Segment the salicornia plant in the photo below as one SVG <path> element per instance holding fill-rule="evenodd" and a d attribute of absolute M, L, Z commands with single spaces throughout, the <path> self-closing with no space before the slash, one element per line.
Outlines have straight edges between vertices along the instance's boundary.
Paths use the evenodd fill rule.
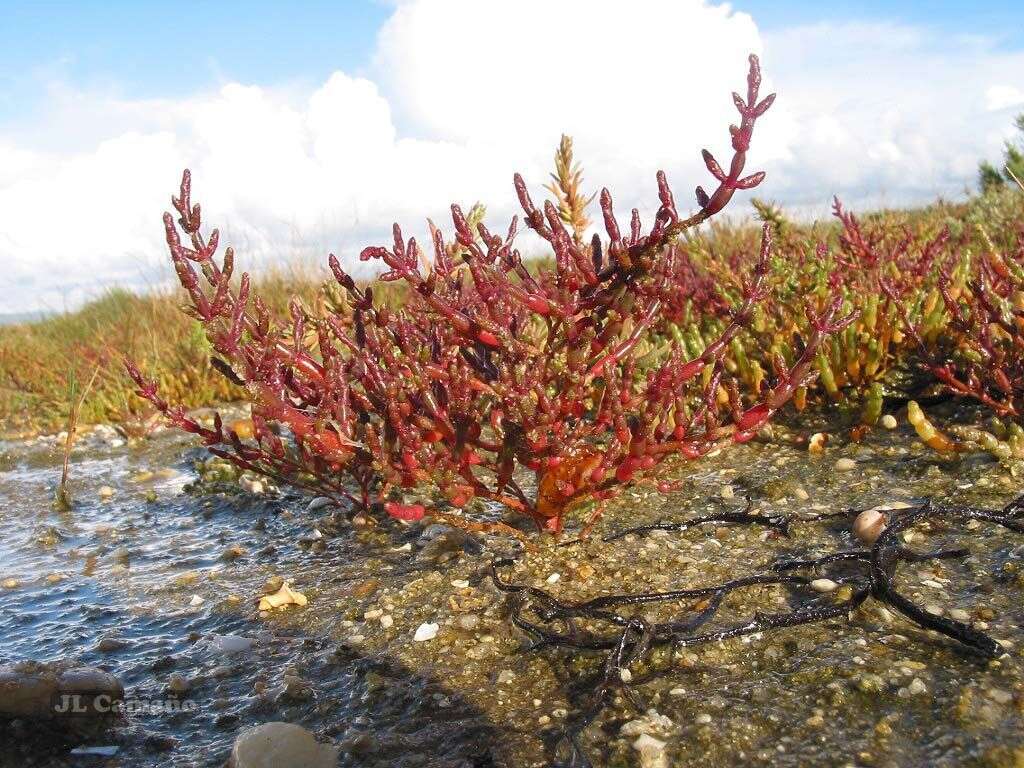
<path fill-rule="evenodd" d="M 724 168 L 705 150 L 704 159 L 717 184 L 710 194 L 697 187 L 698 212 L 682 218 L 664 173 L 656 174 L 660 207 L 646 232 L 636 209 L 623 229 L 607 188 L 598 195 L 605 233 L 586 242 L 578 199 L 534 204 L 520 175 L 514 180 L 526 225 L 551 247 L 554 263 L 529 270 L 515 247 L 518 219 L 501 236 L 452 205 L 456 249 L 432 226 L 432 248 L 426 252 L 395 225 L 392 245 L 365 248 L 359 258 L 381 262 L 385 269 L 373 286 L 360 287 L 332 254 L 329 265 L 344 294 L 336 311 L 311 312 L 296 300 L 287 319 L 272 316 L 243 275 L 237 285 L 232 280 L 234 256 L 230 247 L 217 263 L 218 233 L 200 234 L 200 207 L 191 203 L 188 171 L 173 202 L 179 218 L 165 213 L 166 238 L 177 274 L 219 358 L 215 364 L 250 393 L 255 437 L 245 442 L 218 421 L 209 429 L 166 403 L 132 364 L 128 367 L 142 394 L 178 426 L 199 436 L 212 451 L 240 466 L 341 499 L 365 511 L 380 502 L 394 517 L 421 517 L 423 505 L 404 503 L 403 493 L 436 489 L 455 508 L 479 497 L 528 514 L 542 530 L 558 533 L 570 507 L 607 496 L 673 455 L 693 460 L 731 441 L 748 441 L 815 373 L 813 365 L 825 336 L 846 326 L 838 299 L 808 314 L 806 336 L 793 362 L 779 368 L 773 384 L 745 389 L 724 371 L 724 355 L 766 294 L 771 238 L 765 228 L 760 250 L 720 333 L 693 356 L 676 339 L 654 344 L 666 330 L 666 299 L 691 288 L 679 280 L 688 272 L 664 268 L 676 237 L 722 211 L 736 192 L 758 186 L 764 173 L 743 174 L 754 126 L 775 98 L 759 99 L 760 73 L 757 58 L 751 55 L 746 98 L 733 94 L 740 121 L 730 128 L 734 156 Z M 406 286 L 404 305 L 394 308 L 375 300 L 375 286 L 396 281 Z M 579 181 L 566 143 L 564 177 Z"/>

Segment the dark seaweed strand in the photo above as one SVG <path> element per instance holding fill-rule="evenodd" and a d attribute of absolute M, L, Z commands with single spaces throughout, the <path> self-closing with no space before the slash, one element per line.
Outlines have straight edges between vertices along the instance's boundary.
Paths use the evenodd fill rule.
<path fill-rule="evenodd" d="M 580 743 L 583 732 L 597 719 L 617 690 L 641 709 L 630 686 L 645 681 L 633 678 L 630 666 L 646 662 L 654 648 L 669 646 L 676 649 L 700 646 L 750 634 L 842 618 L 871 598 L 891 607 L 918 626 L 941 633 L 986 658 L 1001 656 L 1002 648 L 993 638 L 962 622 L 929 613 L 896 590 L 895 580 L 899 564 L 965 557 L 969 551 L 963 548 L 918 552 L 901 545 L 900 534 L 919 522 L 930 519 L 975 520 L 997 524 L 1017 533 L 1024 533 L 1024 494 L 997 511 L 967 506 L 938 503 L 930 500 L 894 515 L 888 526 L 870 548 L 841 551 L 817 557 L 779 560 L 770 565 L 770 572 L 738 578 L 715 586 L 659 592 L 610 595 L 577 602 L 563 601 L 537 587 L 504 582 L 498 571 L 515 563 L 510 558 L 492 563 L 491 576 L 497 588 L 512 595 L 512 623 L 533 639 L 531 650 L 550 646 L 605 653 L 601 671 L 583 687 L 584 704 L 568 719 L 559 745 L 569 747 L 568 768 L 593 768 Z M 833 578 L 852 587 L 851 597 L 831 605 L 812 605 L 781 613 L 756 613 L 746 621 L 713 631 L 699 631 L 714 618 L 728 595 L 742 588 L 778 584 L 806 590 L 813 579 L 790 572 L 823 568 L 843 563 L 846 575 Z M 727 513 L 675 523 L 658 523 L 617 532 L 604 540 L 617 540 L 630 533 L 643 534 L 653 530 L 683 531 L 706 522 L 759 523 L 788 534 L 788 520 L 749 514 L 749 505 L 744 513 Z M 660 623 L 618 613 L 613 608 L 701 598 L 704 606 L 695 614 Z M 609 634 L 579 627 L 578 620 L 613 626 L 616 630 Z"/>

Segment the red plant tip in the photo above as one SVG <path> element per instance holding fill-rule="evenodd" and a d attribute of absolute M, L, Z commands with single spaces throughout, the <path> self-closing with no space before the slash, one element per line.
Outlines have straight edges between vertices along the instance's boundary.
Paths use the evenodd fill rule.
<path fill-rule="evenodd" d="M 501 346 L 499 339 L 492 332 L 485 330 L 480 330 L 477 334 L 477 339 L 484 344 L 491 347 L 497 348 Z"/>

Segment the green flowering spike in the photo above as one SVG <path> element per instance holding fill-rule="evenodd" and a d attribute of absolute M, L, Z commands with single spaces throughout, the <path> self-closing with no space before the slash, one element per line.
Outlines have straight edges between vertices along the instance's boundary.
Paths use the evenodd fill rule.
<path fill-rule="evenodd" d="M 834 398 L 838 398 L 839 392 L 833 371 L 828 359 L 825 355 L 819 352 L 816 359 L 816 365 L 820 375 L 819 380 L 827 393 Z"/>
<path fill-rule="evenodd" d="M 877 322 L 877 313 L 880 296 L 876 293 L 869 296 L 861 316 L 860 325 L 868 330 L 875 329 Z"/>
<path fill-rule="evenodd" d="M 866 398 L 861 416 L 861 423 L 870 426 L 876 424 L 881 415 L 883 404 L 883 388 L 880 382 L 874 382 L 868 389 Z"/>

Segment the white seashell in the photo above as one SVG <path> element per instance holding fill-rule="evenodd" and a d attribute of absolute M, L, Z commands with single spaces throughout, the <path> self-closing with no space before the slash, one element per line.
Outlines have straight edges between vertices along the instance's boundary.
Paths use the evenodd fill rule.
<path fill-rule="evenodd" d="M 258 609 L 264 611 L 289 605 L 306 606 L 308 602 L 307 598 L 302 593 L 292 590 L 286 581 L 278 591 L 270 595 L 266 595 L 260 598 Z"/>
<path fill-rule="evenodd" d="M 422 623 L 417 629 L 414 635 L 414 641 L 421 642 L 434 639 L 438 633 L 439 629 L 439 625 L 436 623 Z"/>

